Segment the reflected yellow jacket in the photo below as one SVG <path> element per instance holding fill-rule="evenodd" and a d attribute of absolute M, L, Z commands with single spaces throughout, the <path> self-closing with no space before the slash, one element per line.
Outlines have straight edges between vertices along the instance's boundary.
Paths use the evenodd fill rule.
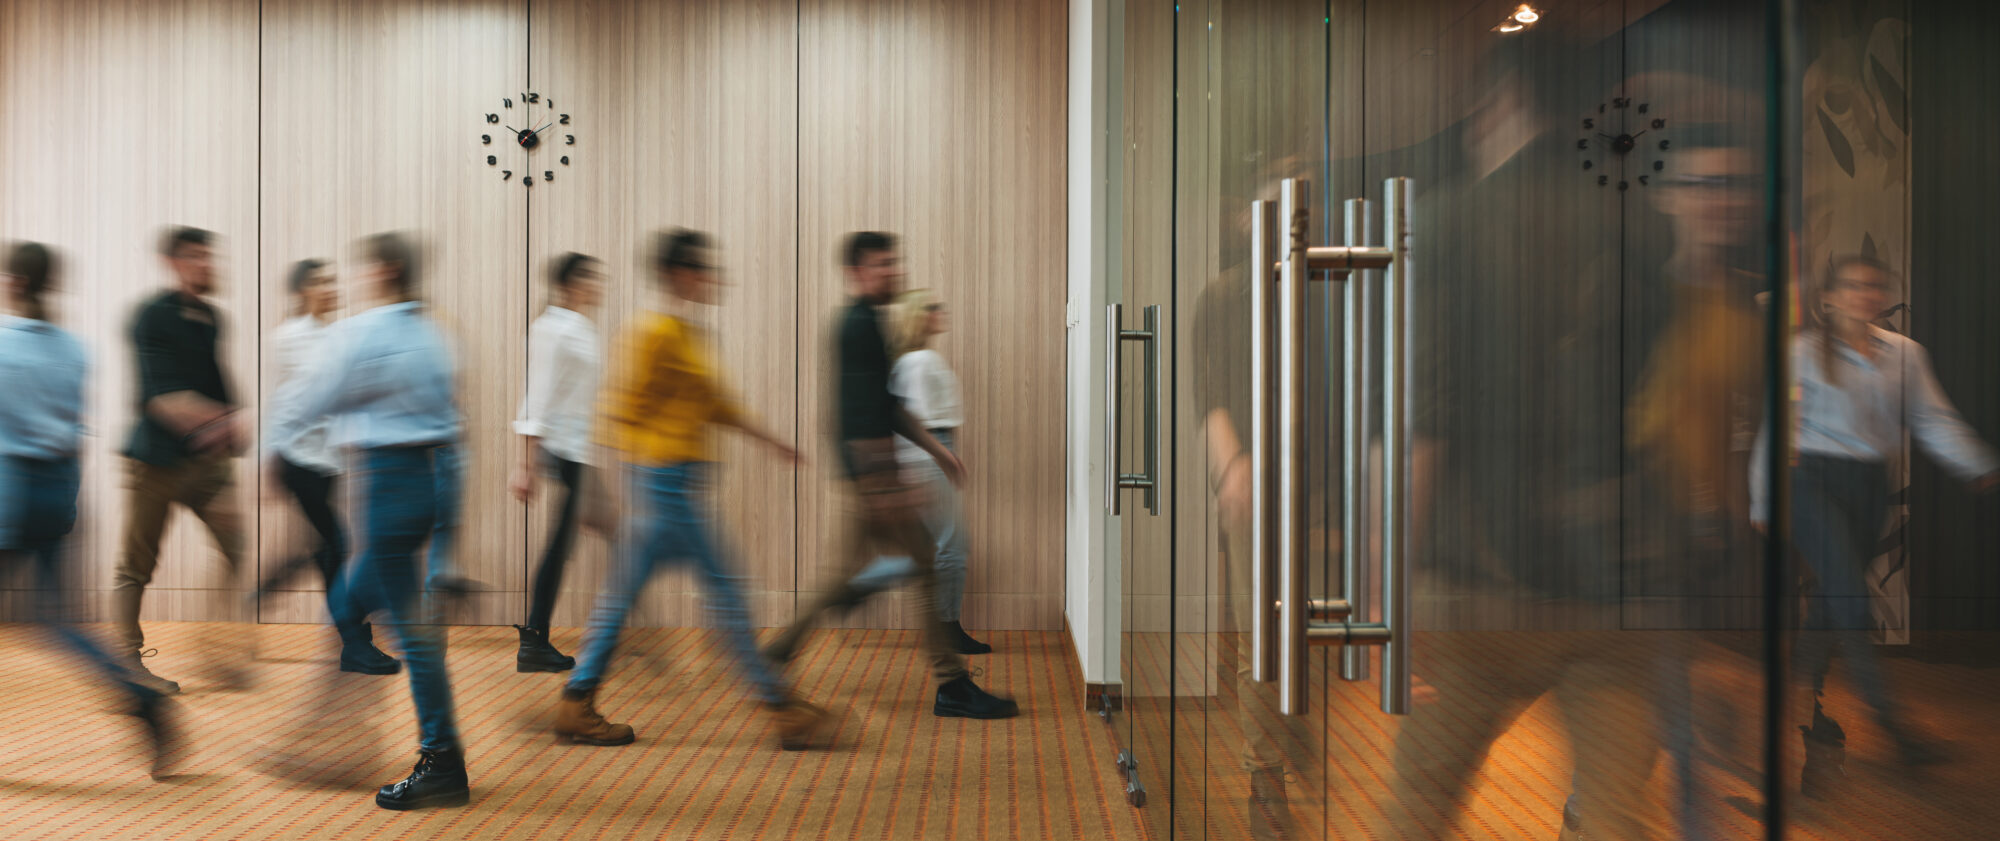
<path fill-rule="evenodd" d="M 718 370 L 701 329 L 667 314 L 645 313 L 622 333 L 612 357 L 611 373 L 600 399 L 599 442 L 621 452 L 629 463 L 652 465 L 715 460 L 710 424 L 734 425 L 744 415 L 740 405 L 721 387 Z"/>

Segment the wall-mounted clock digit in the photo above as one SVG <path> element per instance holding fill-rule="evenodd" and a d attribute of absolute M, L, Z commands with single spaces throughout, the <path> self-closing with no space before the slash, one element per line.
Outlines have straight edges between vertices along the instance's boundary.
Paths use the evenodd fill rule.
<path fill-rule="evenodd" d="M 502 182 L 512 182 L 515 169 L 501 169 L 503 165 L 517 166 L 521 172 L 532 173 L 548 130 L 557 125 L 568 127 L 573 126 L 571 114 L 554 111 L 555 101 L 536 92 L 526 90 L 515 97 L 502 97 L 500 111 L 483 114 L 483 125 L 497 125 L 507 130 L 499 146 L 504 150 L 511 146 L 511 151 L 484 155 L 487 167 L 500 170 Z M 496 145 L 492 133 L 480 133 L 480 146 L 487 147 Z M 533 187 L 537 180 L 531 173 L 519 179 L 522 186 Z M 554 169 L 545 167 L 540 182 L 554 181 Z M 563 146 L 576 145 L 576 135 L 563 133 Z M 570 155 L 558 155 L 559 166 L 571 165 Z"/>

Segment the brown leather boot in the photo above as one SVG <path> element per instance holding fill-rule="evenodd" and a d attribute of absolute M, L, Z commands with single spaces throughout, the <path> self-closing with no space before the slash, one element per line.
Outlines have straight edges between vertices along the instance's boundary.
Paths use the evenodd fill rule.
<path fill-rule="evenodd" d="M 573 743 L 601 746 L 617 746 L 631 744 L 637 736 L 630 725 L 609 722 L 594 708 L 595 689 L 577 690 L 565 688 L 556 710 L 554 729 L 559 739 L 565 739 Z"/>
<path fill-rule="evenodd" d="M 833 719 L 829 712 L 794 696 L 770 707 L 773 718 L 773 727 L 777 731 L 782 749 L 790 751 L 805 750 L 812 746 L 815 737 L 825 730 Z"/>

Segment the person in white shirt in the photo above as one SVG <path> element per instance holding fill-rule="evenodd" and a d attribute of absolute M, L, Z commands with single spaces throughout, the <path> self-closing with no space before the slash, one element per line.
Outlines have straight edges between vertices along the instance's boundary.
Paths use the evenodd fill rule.
<path fill-rule="evenodd" d="M 513 429 L 521 438 L 520 460 L 509 483 L 515 497 L 526 504 L 533 498 L 540 472 L 547 468 L 564 486 L 564 497 L 553 522 L 535 578 L 526 624 L 515 626 L 520 636 L 517 672 L 565 672 L 575 667 L 575 659 L 557 650 L 549 640 L 550 623 L 586 490 L 596 483 L 586 481 L 591 465 L 591 412 L 600 376 L 602 357 L 600 338 L 593 319 L 603 296 L 603 276 L 597 259 L 571 252 L 556 259 L 551 269 L 549 306 L 530 326 L 528 383 Z"/>
<path fill-rule="evenodd" d="M 1791 353 L 1798 390 L 1794 425 L 1792 481 L 1792 541 L 1815 581 L 1797 657 L 1801 671 L 1814 679 L 1814 723 L 1805 729 L 1807 760 L 1802 783 L 1808 796 L 1830 796 L 1842 777 L 1845 731 L 1824 713 L 1818 698 L 1836 645 L 1860 693 L 1908 766 L 1923 766 L 1945 761 L 1946 753 L 1899 716 L 1867 634 L 1870 598 L 1865 571 L 1876 552 L 1889 509 L 1888 461 L 1902 446 L 1905 431 L 1939 463 L 1978 492 L 1990 492 L 2000 480 L 2000 458 L 1959 415 L 1938 384 L 1924 348 L 1909 338 L 1870 324 L 1887 308 L 1891 269 L 1871 256 L 1844 256 L 1831 261 L 1823 288 L 1824 320 L 1821 328 L 1797 335 Z M 1756 441 L 1751 466 L 1752 521 L 1761 530 L 1769 529 L 1768 426 Z"/>
<path fill-rule="evenodd" d="M 311 554 L 293 557 L 261 582 L 257 595 L 276 589 L 308 565 L 318 567 L 329 599 L 333 596 L 348 549 L 347 536 L 331 504 L 336 495 L 341 462 L 330 445 L 328 423 L 321 419 L 288 446 L 272 445 L 274 480 L 291 494 L 320 543 Z M 294 263 L 287 285 L 297 302 L 296 315 L 275 329 L 272 342 L 278 361 L 279 389 L 273 397 L 274 409 L 281 401 L 295 399 L 303 387 L 303 372 L 320 354 L 326 332 L 340 303 L 334 271 L 325 261 L 310 258 Z M 389 676 L 400 671 L 400 663 L 373 645 L 371 627 L 365 622 L 340 620 L 335 623 L 342 645 L 340 671 Z"/>
<path fill-rule="evenodd" d="M 901 293 L 888 309 L 888 331 L 894 357 L 890 388 L 909 412 L 942 445 L 957 454 L 956 434 L 965 421 L 958 381 L 947 360 L 931 346 L 933 338 L 948 330 L 947 312 L 932 290 L 916 289 Z M 913 483 L 926 488 L 927 500 L 921 516 L 936 542 L 937 608 L 945 633 L 960 654 L 987 654 L 993 647 L 968 635 L 960 621 L 967 576 L 967 542 L 959 487 L 947 478 L 930 454 L 900 435 L 897 440 L 897 458 L 903 470 L 916 477 Z"/>

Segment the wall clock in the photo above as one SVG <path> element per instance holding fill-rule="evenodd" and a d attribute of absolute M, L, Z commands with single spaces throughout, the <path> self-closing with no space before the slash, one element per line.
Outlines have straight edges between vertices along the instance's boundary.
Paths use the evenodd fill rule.
<path fill-rule="evenodd" d="M 517 98 L 503 98 L 500 109 L 483 115 L 482 129 L 479 138 L 485 163 L 504 183 L 517 181 L 526 187 L 532 187 L 537 181 L 550 182 L 556 179 L 556 168 L 569 166 L 576 139 L 570 114 L 556 111 L 556 102 L 533 92 L 522 92 Z"/>
<path fill-rule="evenodd" d="M 1580 121 L 1581 136 L 1575 146 L 1582 154 L 1581 168 L 1599 186 L 1615 185 L 1621 191 L 1629 189 L 1635 181 L 1641 187 L 1649 186 L 1652 174 L 1664 170 L 1664 158 L 1656 153 L 1669 150 L 1673 144 L 1665 135 L 1668 124 L 1664 118 L 1652 113 L 1648 103 L 1634 103 L 1630 97 L 1618 97 L 1598 105 L 1595 112 Z"/>

